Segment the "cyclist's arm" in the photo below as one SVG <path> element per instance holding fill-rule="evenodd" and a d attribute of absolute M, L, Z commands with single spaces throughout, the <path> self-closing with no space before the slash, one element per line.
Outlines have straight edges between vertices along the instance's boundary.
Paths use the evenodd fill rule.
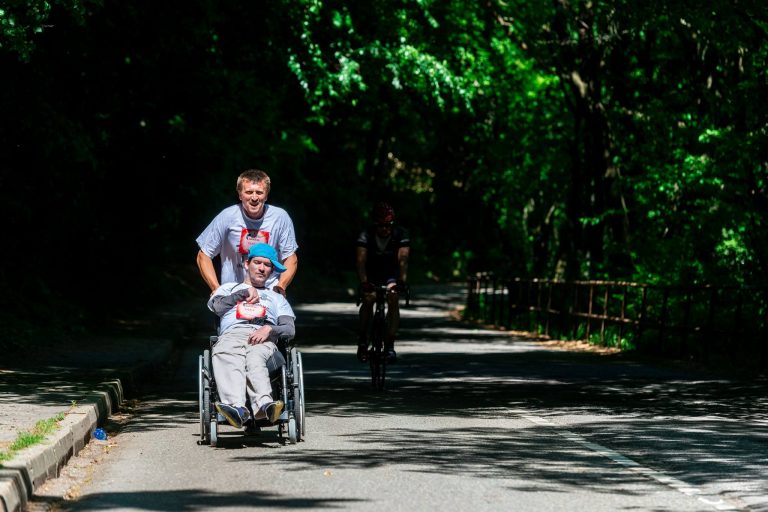
<path fill-rule="evenodd" d="M 367 249 L 364 247 L 357 247 L 356 258 L 356 267 L 358 278 L 360 283 L 364 283 L 368 281 L 366 269 L 367 253 Z"/>
<path fill-rule="evenodd" d="M 402 247 L 398 249 L 399 278 L 399 280 L 403 282 L 403 283 L 407 282 L 408 263 L 409 257 L 410 247 Z"/>

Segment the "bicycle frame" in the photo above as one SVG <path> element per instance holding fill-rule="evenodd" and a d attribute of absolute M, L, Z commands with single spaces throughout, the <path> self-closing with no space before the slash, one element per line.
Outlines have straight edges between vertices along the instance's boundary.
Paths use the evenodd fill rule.
<path fill-rule="evenodd" d="M 386 311 L 387 303 L 386 299 L 388 290 L 386 285 L 381 285 L 376 288 L 376 304 L 371 326 L 370 338 L 371 344 L 369 351 L 369 362 L 371 373 L 371 383 L 375 390 L 383 390 L 386 376 L 386 355 L 384 351 L 384 343 L 387 334 Z"/>

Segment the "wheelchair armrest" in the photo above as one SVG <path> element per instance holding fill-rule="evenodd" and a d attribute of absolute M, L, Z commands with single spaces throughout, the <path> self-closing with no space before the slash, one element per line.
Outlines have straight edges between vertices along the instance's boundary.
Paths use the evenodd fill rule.
<path fill-rule="evenodd" d="M 289 346 L 294 344 L 294 342 L 295 336 L 279 336 L 277 342 L 278 345 Z"/>
<path fill-rule="evenodd" d="M 278 348 L 282 353 L 294 345 L 295 336 L 280 336 L 277 340 L 276 344 Z"/>

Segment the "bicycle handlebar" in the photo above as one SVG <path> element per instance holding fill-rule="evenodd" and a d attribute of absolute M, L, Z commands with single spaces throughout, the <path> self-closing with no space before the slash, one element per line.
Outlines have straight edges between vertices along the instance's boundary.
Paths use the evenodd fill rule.
<path fill-rule="evenodd" d="M 401 285 L 397 285 L 394 289 L 398 289 L 398 292 L 403 294 L 405 301 L 405 307 L 408 307 L 410 302 L 410 287 L 406 282 Z M 379 285 L 375 287 L 375 291 L 377 295 L 377 299 L 385 293 L 390 288 L 386 285 Z M 364 292 L 360 288 L 358 291 L 356 305 L 360 306 Z"/>

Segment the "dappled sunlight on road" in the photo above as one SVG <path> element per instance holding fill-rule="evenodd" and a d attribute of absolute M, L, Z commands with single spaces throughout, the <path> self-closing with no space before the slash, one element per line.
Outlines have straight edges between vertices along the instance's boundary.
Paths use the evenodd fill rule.
<path fill-rule="evenodd" d="M 648 475 L 662 470 L 661 481 L 670 475 L 710 496 L 745 497 L 759 504 L 767 493 L 768 469 L 763 459 L 768 446 L 768 391 L 764 381 L 739 381 L 679 367 L 657 366 L 620 354 L 554 349 L 518 333 L 489 330 L 455 320 L 448 313 L 457 298 L 449 294 L 442 300 L 403 315 L 397 344 L 398 362 L 388 366 L 385 392 L 372 390 L 368 365 L 359 363 L 355 355 L 357 312 L 353 303 L 303 304 L 297 308 L 297 345 L 302 352 L 307 403 L 307 437 L 297 446 L 282 445 L 273 428 L 254 440 L 224 428 L 221 449 L 232 453 L 230 460 L 250 467 L 255 463 L 301 475 L 329 471 L 335 476 L 355 475 L 359 470 L 382 471 L 382 475 L 420 479 L 457 477 L 504 483 L 505 489 L 537 496 L 545 492 L 549 498 L 588 490 L 620 501 L 622 508 L 633 509 L 628 500 L 666 491 Z M 165 430 L 169 413 L 196 430 L 194 394 L 188 393 L 176 404 L 159 399 L 132 429 Z M 643 471 L 632 472 L 616 463 L 624 456 Z M 264 450 L 280 450 L 280 458 L 264 457 Z"/>
<path fill-rule="evenodd" d="M 357 308 L 353 302 L 328 302 L 326 303 L 315 303 L 298 305 L 293 308 L 297 315 L 303 313 L 308 313 L 315 314 L 319 313 L 348 314 L 357 315 Z"/>

